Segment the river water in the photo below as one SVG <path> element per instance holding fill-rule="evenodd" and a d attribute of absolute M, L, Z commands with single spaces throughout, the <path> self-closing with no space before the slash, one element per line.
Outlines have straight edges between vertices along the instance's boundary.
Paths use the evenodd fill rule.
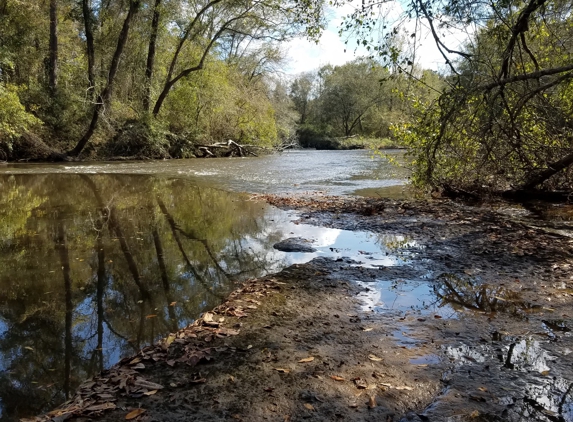
<path fill-rule="evenodd" d="M 334 194 L 360 194 L 398 197 L 406 195 L 406 171 L 390 165 L 386 159 L 364 151 L 294 151 L 262 158 L 41 165 L 33 164 L 0 166 L 0 421 L 11 421 L 43 412 L 63 402 L 83 380 L 195 319 L 201 313 L 219 304 L 241 279 L 261 276 L 318 256 L 359 258 L 368 255 L 368 265 L 397 265 L 387 246 L 405 239 L 293 224 L 290 214 L 249 199 L 248 193 L 283 193 L 318 191 Z M 318 252 L 311 254 L 287 254 L 273 249 L 273 244 L 287 237 L 300 236 L 313 240 Z M 389 154 L 400 160 L 401 153 L 393 150 Z"/>

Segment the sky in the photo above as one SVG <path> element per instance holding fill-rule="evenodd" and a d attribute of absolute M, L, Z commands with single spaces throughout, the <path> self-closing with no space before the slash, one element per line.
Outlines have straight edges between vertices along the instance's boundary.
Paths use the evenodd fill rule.
<path fill-rule="evenodd" d="M 344 17 L 353 11 L 353 6 L 348 4 L 341 8 L 328 8 L 327 15 L 329 23 L 318 44 L 305 38 L 298 38 L 290 41 L 286 47 L 287 54 L 286 73 L 294 75 L 303 72 L 314 70 L 326 64 L 341 65 L 361 55 L 367 54 L 365 50 L 360 50 L 355 53 L 353 46 L 348 48 L 338 34 L 338 28 Z M 424 27 L 420 33 L 420 43 L 416 53 L 417 63 L 424 68 L 439 71 L 444 69 L 444 60 L 438 50 L 428 29 Z M 465 35 L 461 33 L 449 33 L 445 39 L 448 47 L 457 48 L 465 40 Z M 401 6 L 396 0 L 388 13 L 397 17 L 401 12 Z M 412 33 L 414 29 L 414 21 L 406 22 L 406 27 L 411 26 Z"/>

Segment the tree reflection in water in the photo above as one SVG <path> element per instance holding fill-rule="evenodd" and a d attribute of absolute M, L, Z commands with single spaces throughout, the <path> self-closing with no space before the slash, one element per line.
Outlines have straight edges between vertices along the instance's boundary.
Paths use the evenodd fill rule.
<path fill-rule="evenodd" d="M 444 302 L 455 308 L 472 310 L 486 313 L 501 312 L 514 315 L 520 315 L 524 312 L 534 312 L 541 309 L 538 305 L 531 304 L 522 300 L 517 292 L 510 291 L 502 286 L 496 286 L 485 283 L 481 283 L 475 279 L 457 276 L 457 275 L 444 273 L 438 277 L 433 288 L 437 297 Z"/>
<path fill-rule="evenodd" d="M 11 420 L 39 413 L 64 401 L 82 380 L 144 346 L 190 322 L 203 311 L 217 305 L 232 288 L 235 279 L 258 276 L 278 267 L 280 258 L 266 253 L 283 235 L 265 216 L 268 208 L 223 191 L 193 186 L 184 181 L 140 176 L 110 175 L 23 175 L 0 177 L 0 420 Z"/>

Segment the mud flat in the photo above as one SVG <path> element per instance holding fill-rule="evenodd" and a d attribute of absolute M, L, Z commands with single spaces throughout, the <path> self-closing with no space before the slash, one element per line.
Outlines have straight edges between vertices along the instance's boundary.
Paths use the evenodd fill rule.
<path fill-rule="evenodd" d="M 169 421 L 175 420 L 314 421 L 573 421 L 573 366 L 571 244 L 567 222 L 545 222 L 512 207 L 475 208 L 447 202 L 414 202 L 317 196 L 264 196 L 257 196 L 278 207 L 297 210 L 298 223 L 371 233 L 374 241 L 384 245 L 382 257 L 366 249 L 357 257 L 317 258 L 308 263 L 294 265 L 277 274 L 241 283 L 227 301 L 184 329 L 129 358 L 93 379 L 86 381 L 72 400 L 39 420 L 110 420 Z"/>

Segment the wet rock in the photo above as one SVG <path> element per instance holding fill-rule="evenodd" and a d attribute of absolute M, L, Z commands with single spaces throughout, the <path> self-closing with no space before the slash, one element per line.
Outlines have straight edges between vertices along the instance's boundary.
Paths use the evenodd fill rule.
<path fill-rule="evenodd" d="M 280 251 L 287 252 L 298 252 L 311 253 L 317 250 L 310 245 L 310 241 L 306 239 L 298 237 L 285 239 L 273 245 L 274 248 Z"/>

